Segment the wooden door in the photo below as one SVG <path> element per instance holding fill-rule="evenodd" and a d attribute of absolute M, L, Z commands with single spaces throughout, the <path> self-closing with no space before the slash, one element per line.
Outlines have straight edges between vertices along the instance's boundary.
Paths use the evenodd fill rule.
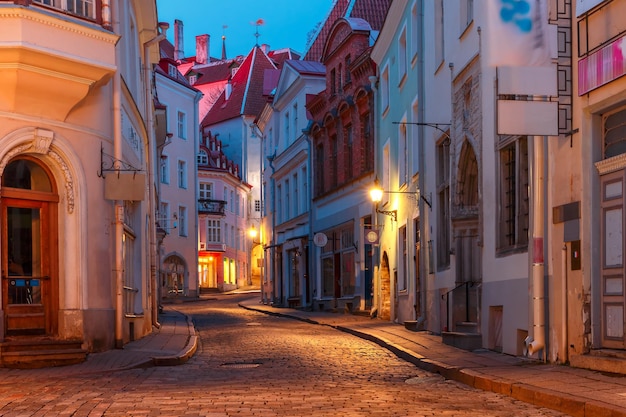
<path fill-rule="evenodd" d="M 54 259 L 52 253 L 57 249 L 52 246 L 52 235 L 55 228 L 51 226 L 51 206 L 55 203 L 26 199 L 2 198 L 3 231 L 2 236 L 2 301 L 5 314 L 5 323 L 6 335 L 49 335 L 56 331 L 56 280 L 53 273 Z"/>

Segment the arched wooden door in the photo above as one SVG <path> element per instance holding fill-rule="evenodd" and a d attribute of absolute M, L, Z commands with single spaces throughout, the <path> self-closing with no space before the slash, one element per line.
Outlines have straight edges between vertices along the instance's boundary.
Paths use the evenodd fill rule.
<path fill-rule="evenodd" d="M 33 160 L 27 159 L 19 159 L 8 164 L 2 176 L 2 188 L 0 202 L 2 217 L 2 307 L 4 311 L 4 327 L 6 336 L 23 335 L 55 335 L 57 330 L 58 294 L 57 258 L 57 233 L 56 218 L 58 197 L 46 169 Z"/>

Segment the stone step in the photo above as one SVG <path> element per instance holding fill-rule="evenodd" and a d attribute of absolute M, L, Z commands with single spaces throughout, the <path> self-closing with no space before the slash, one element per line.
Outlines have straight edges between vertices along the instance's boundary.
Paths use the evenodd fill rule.
<path fill-rule="evenodd" d="M 442 342 L 447 345 L 453 346 L 464 350 L 471 351 L 477 350 L 482 348 L 482 335 L 479 333 L 455 332 L 442 332 Z"/>

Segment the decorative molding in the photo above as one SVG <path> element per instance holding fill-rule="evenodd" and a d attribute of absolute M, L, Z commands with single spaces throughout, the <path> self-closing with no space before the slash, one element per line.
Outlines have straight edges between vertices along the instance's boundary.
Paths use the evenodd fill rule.
<path fill-rule="evenodd" d="M 52 149 L 48 154 L 58 165 L 63 175 L 65 182 L 65 194 L 67 201 L 67 210 L 69 214 L 72 214 L 74 210 L 74 192 L 73 179 L 69 168 L 62 157 Z"/>
<path fill-rule="evenodd" d="M 606 174 L 622 169 L 626 167 L 626 154 L 621 154 L 614 157 L 609 158 L 595 163 L 596 168 L 599 174 L 602 175 Z"/>
<path fill-rule="evenodd" d="M 42 129 L 34 129 L 34 138 L 32 144 L 33 152 L 44 155 L 48 153 L 50 149 L 51 144 L 54 138 L 54 132 L 48 130 Z"/>

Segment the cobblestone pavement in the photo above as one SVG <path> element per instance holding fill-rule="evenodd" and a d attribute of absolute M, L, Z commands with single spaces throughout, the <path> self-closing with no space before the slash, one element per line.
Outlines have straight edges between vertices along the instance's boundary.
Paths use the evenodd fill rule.
<path fill-rule="evenodd" d="M 62 368 L 35 370 L 0 370 L 0 415 L 5 416 L 245 416 L 413 416 L 564 416 L 558 412 L 540 408 L 497 394 L 474 389 L 420 369 L 373 343 L 330 328 L 245 310 L 237 307 L 235 297 L 218 299 L 182 305 L 179 310 L 192 316 L 200 337 L 199 347 L 193 358 L 183 365 L 86 374 L 64 374 Z"/>

